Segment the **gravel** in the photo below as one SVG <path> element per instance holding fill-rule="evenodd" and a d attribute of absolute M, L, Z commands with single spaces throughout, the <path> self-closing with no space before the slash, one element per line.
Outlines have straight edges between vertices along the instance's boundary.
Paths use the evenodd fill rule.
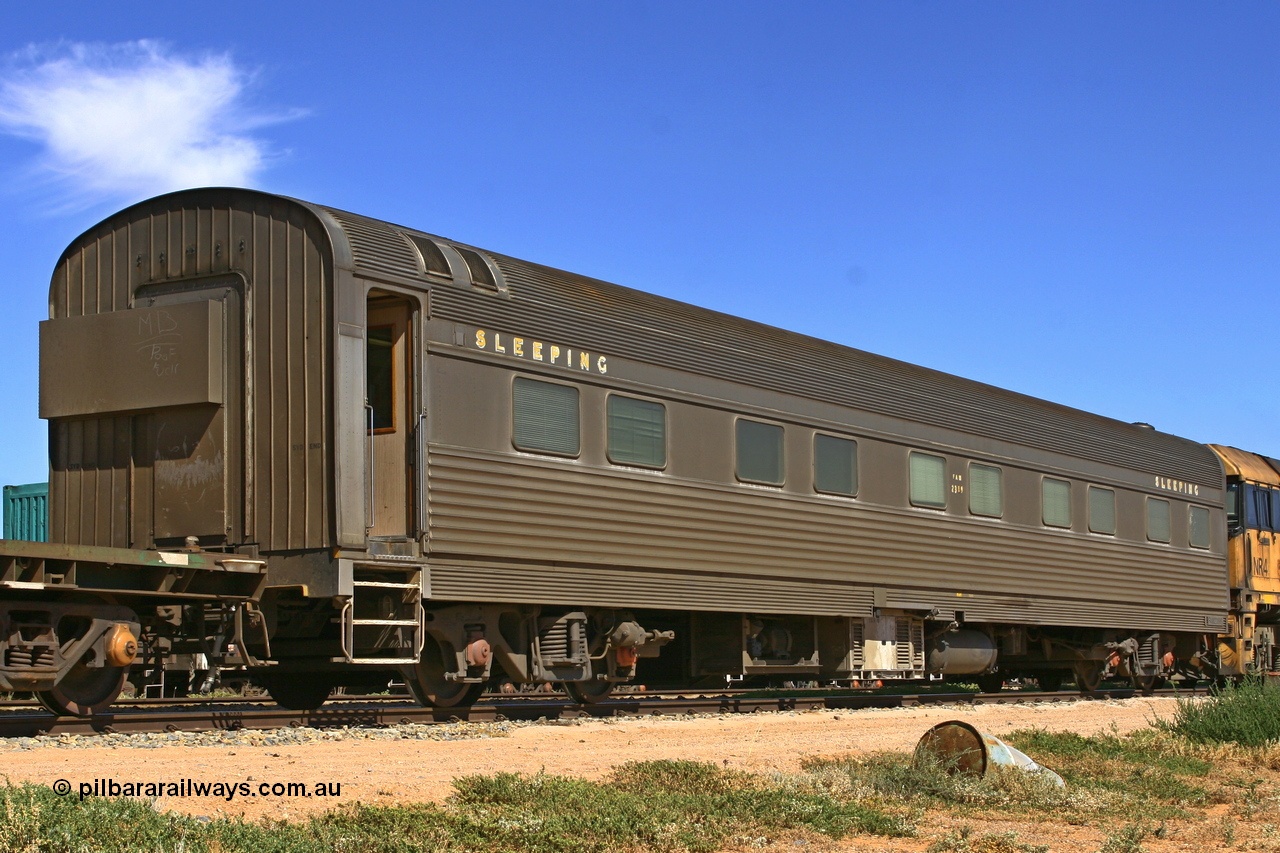
<path fill-rule="evenodd" d="M 122 747 L 144 749 L 175 747 L 248 747 L 283 746 L 352 740 L 419 740 L 448 741 L 509 736 L 513 728 L 534 723 L 505 721 L 501 722 L 465 722 L 434 724 L 406 724 L 383 727 L 352 727 L 328 728 L 288 727 L 262 730 L 254 729 L 219 730 L 200 732 L 110 733 L 87 735 L 66 734 L 16 738 L 0 741 L 0 751 L 27 750 L 43 748 L 78 749 Z"/>

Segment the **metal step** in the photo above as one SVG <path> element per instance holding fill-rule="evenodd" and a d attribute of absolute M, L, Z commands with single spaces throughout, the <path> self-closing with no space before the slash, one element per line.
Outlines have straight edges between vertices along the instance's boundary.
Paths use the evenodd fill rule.
<path fill-rule="evenodd" d="M 420 599 L 421 589 L 419 583 L 352 579 L 352 596 L 345 602 L 338 620 L 341 624 L 342 658 L 335 658 L 335 662 L 396 665 L 416 663 L 420 655 L 425 633 Z M 365 601 L 366 596 L 376 601 L 380 598 L 390 597 L 394 599 L 394 607 L 387 618 L 356 618 L 357 604 Z M 357 631 L 361 628 L 399 629 L 389 638 L 378 638 L 376 633 L 372 642 L 367 634 L 362 636 L 361 647 L 356 647 Z M 383 649 L 396 657 L 370 657 Z M 413 618 L 404 618 L 409 612 L 413 612 Z M 406 653 L 412 648 L 411 657 Z"/>
<path fill-rule="evenodd" d="M 329 660 L 336 663 L 387 665 L 412 665 L 418 663 L 418 658 L 358 658 L 334 657 Z"/>

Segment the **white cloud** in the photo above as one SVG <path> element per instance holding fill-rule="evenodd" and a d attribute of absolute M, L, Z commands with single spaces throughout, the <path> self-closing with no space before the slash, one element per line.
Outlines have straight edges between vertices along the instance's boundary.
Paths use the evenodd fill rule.
<path fill-rule="evenodd" d="M 252 186 L 268 162 L 267 144 L 249 132 L 265 124 L 291 117 L 254 115 L 244 103 L 244 92 L 252 76 L 224 55 L 193 58 L 176 55 L 161 43 L 146 40 L 113 45 L 69 44 L 50 49 L 33 47 L 12 59 L 0 92 L 0 131 L 33 140 L 43 148 L 35 165 L 37 174 L 56 181 L 71 204 L 150 195 L 193 186 L 222 185 Z"/>

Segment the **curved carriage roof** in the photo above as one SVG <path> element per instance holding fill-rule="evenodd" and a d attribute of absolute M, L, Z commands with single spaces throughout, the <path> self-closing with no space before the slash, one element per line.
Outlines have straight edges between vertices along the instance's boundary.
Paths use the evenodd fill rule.
<path fill-rule="evenodd" d="M 289 199 L 317 216 L 329 231 L 336 265 L 386 280 L 450 283 L 433 289 L 432 315 L 462 323 L 517 331 L 532 328 L 597 351 L 673 369 L 689 371 L 924 424 L 1220 489 L 1224 472 L 1217 456 L 1206 446 L 1182 438 L 937 371 L 505 255 L 337 209 Z M 189 190 L 161 197 L 170 204 L 190 195 L 193 204 L 207 193 L 242 195 L 246 199 L 285 199 L 249 190 Z"/>

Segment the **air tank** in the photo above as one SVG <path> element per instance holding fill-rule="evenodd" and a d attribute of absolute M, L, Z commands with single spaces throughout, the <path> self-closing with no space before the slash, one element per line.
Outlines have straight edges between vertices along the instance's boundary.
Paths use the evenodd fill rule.
<path fill-rule="evenodd" d="M 995 667 L 998 654 L 995 644 L 991 637 L 980 631 L 968 629 L 958 629 L 944 632 L 930 639 L 927 649 L 927 667 L 929 671 L 952 675 L 977 674 L 992 671 Z"/>

